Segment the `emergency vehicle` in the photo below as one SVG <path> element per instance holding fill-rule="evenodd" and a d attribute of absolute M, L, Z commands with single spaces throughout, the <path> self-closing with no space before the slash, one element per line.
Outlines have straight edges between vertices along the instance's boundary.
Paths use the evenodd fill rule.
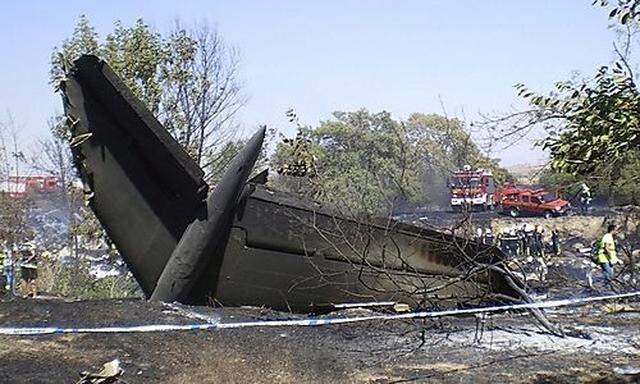
<path fill-rule="evenodd" d="M 487 210 L 494 209 L 496 204 L 495 196 L 496 188 L 493 175 L 489 170 L 480 169 L 472 171 L 470 166 L 465 166 L 462 171 L 458 171 L 453 173 L 449 180 L 450 190 L 450 202 L 451 206 L 454 211 L 459 211 L 467 209 L 476 209 Z"/>
<path fill-rule="evenodd" d="M 497 207 L 503 212 L 515 217 L 523 215 L 541 215 L 548 218 L 566 214 L 572 207 L 568 201 L 560 198 L 554 194 L 549 193 L 543 189 L 520 188 L 514 184 L 508 183 L 501 187 L 496 187 L 492 172 L 482 169 L 472 171 L 469 166 L 465 166 L 463 170 L 455 172 L 449 179 L 450 191 L 450 203 L 453 211 L 472 210 L 491 210 Z"/>
<path fill-rule="evenodd" d="M 550 193 L 543 189 L 539 189 L 519 188 L 512 184 L 509 184 L 497 190 L 496 199 L 498 201 L 502 211 L 513 217 L 517 217 L 523 215 L 541 215 L 547 218 L 564 215 L 570 210 L 571 206 L 568 201 L 560 198 L 555 194 Z"/>

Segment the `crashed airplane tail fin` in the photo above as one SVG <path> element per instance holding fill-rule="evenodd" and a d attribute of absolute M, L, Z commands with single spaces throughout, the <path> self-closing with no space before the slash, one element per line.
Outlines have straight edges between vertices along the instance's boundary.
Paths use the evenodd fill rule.
<path fill-rule="evenodd" d="M 86 186 L 90 205 L 147 296 L 153 300 L 200 304 L 212 299 L 224 305 L 265 305 L 275 309 L 302 311 L 332 303 L 366 299 L 413 302 L 419 307 L 431 302 L 468 302 L 495 293 L 508 298 L 526 297 L 518 280 L 507 276 L 507 271 L 486 268 L 504 260 L 499 250 L 475 244 L 467 239 L 406 224 L 381 225 L 347 217 L 342 213 L 256 184 L 265 181 L 265 173 L 246 183 L 261 151 L 266 129 L 259 130 L 235 157 L 213 191 L 209 193 L 200 168 L 105 63 L 94 56 L 83 56 L 74 63 L 61 87 L 72 136 L 71 144 L 75 164 Z"/>
<path fill-rule="evenodd" d="M 205 174 L 104 61 L 94 56 L 84 55 L 74 62 L 62 87 L 64 107 L 71 130 L 73 159 L 89 195 L 89 204 L 123 257 L 146 295 L 150 296 L 169 258 L 197 211 L 203 207 L 208 188 L 203 178 Z"/>

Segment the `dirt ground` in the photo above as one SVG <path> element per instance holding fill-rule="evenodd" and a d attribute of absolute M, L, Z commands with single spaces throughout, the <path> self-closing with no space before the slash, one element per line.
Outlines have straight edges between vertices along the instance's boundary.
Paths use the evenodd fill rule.
<path fill-rule="evenodd" d="M 640 374 L 628 374 L 640 368 L 640 302 L 564 309 L 548 313 L 549 318 L 561 325 L 570 336 L 559 338 L 543 334 L 524 314 L 498 314 L 483 320 L 475 317 L 417 321 L 373 322 L 331 326 L 229 329 L 219 330 L 137 334 L 79 334 L 18 337 L 0 336 L 0 383 L 75 383 L 81 371 L 98 371 L 102 364 L 118 358 L 126 372 L 122 378 L 127 383 L 370 383 L 436 382 L 457 383 L 619 383 L 640 382 Z M 58 299 L 17 299 L 0 303 L 0 326 L 55 326 L 66 327 L 151 324 L 159 323 L 188 324 L 196 321 L 169 307 L 139 300 L 111 301 L 66 301 Z M 211 316 L 219 316 L 222 323 L 253 319 L 297 318 L 302 316 L 274 312 L 255 308 L 233 309 L 183 308 Z M 351 316 L 369 314 L 370 310 L 354 309 L 329 315 Z"/>

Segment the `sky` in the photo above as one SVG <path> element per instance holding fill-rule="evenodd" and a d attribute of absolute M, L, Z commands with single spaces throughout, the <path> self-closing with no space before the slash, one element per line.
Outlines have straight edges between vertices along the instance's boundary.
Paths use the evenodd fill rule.
<path fill-rule="evenodd" d="M 104 1 L 68 0 L 62 1 L 2 1 L 0 8 L 0 122 L 10 113 L 23 141 L 32 142 L 47 135 L 47 119 L 61 109 L 61 102 L 48 83 L 49 60 L 53 48 L 71 35 L 79 15 L 85 14 L 102 37 L 111 31 L 117 19 L 129 26 L 140 17 L 161 33 L 169 30 L 178 18 L 182 24 L 205 22 L 216 26 L 226 42 L 241 52 L 241 78 L 249 101 L 237 117 L 244 132 L 250 132 L 263 123 L 291 136 L 295 129 L 286 119 L 285 112 L 292 107 L 303 123 L 313 125 L 330 118 L 333 111 L 366 108 L 373 112 L 386 110 L 399 120 L 414 112 L 445 114 L 473 121 L 482 114 L 503 113 L 523 106 L 512 86 L 521 82 L 538 91 L 550 91 L 555 82 L 570 78 L 575 71 L 588 75 L 612 59 L 613 32 L 608 29 L 607 11 L 591 6 L 591 0 L 477 0 L 367 1 L 337 0 L 311 1 L 189 1 L 142 1 L 130 0 Z M 504 165 L 542 162 L 545 156 L 528 138 L 508 149 L 490 154 L 501 159 Z"/>

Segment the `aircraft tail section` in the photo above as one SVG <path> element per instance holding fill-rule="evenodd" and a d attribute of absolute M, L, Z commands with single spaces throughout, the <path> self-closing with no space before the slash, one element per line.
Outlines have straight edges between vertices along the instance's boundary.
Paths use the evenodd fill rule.
<path fill-rule="evenodd" d="M 62 86 L 65 110 L 71 130 L 73 159 L 89 195 L 89 204 L 123 257 L 146 295 L 150 296 L 173 250 L 206 198 L 208 187 L 203 179 L 204 173 L 152 114 L 132 93 L 107 64 L 94 56 L 86 55 L 75 61 Z"/>

